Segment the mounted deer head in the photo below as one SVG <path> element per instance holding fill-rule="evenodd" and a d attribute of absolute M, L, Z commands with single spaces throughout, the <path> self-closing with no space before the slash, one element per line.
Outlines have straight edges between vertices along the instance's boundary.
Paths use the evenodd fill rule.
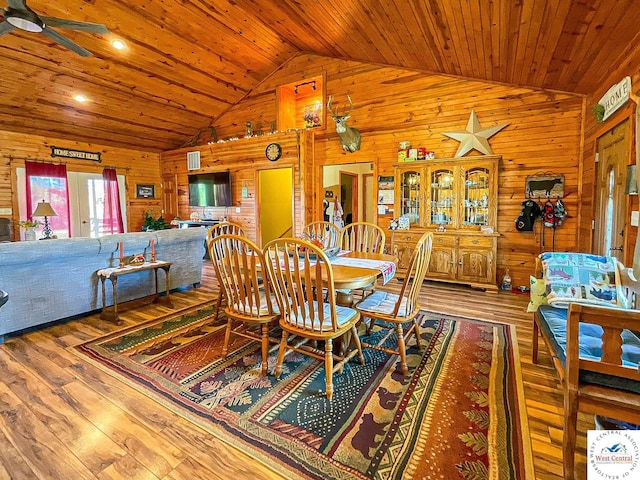
<path fill-rule="evenodd" d="M 328 101 L 327 108 L 336 124 L 336 129 L 341 141 L 343 149 L 347 152 L 354 152 L 360 149 L 361 137 L 359 130 L 350 127 L 345 123 L 348 120 L 353 109 L 353 104 L 349 95 L 348 98 L 350 105 L 350 110 L 339 116 L 338 109 L 332 110 L 332 96 L 330 96 Z"/>

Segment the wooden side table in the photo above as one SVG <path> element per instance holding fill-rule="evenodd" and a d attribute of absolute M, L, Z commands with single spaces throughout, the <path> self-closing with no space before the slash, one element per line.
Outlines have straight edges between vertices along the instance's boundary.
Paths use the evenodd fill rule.
<path fill-rule="evenodd" d="M 108 278 L 112 283 L 113 301 L 113 315 L 112 320 L 117 324 L 121 324 L 118 313 L 117 286 L 118 277 L 132 273 L 150 270 L 154 270 L 155 288 L 155 294 L 153 302 L 157 302 L 159 298 L 158 283 L 158 269 L 162 269 L 165 273 L 166 283 L 166 304 L 172 308 L 170 297 L 170 275 L 169 271 L 172 263 L 164 261 L 157 261 L 152 263 L 148 262 L 137 266 L 128 265 L 124 267 L 113 267 L 99 270 L 97 274 L 101 281 L 102 285 L 102 307 L 101 318 L 107 319 L 106 309 L 106 291 L 105 282 Z"/>

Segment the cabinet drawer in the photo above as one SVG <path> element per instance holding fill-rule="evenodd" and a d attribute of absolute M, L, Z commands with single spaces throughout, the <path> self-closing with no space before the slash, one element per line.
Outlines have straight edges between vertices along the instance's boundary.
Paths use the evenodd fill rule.
<path fill-rule="evenodd" d="M 435 235 L 434 233 L 433 240 L 433 247 L 456 247 L 456 237 L 448 235 Z"/>
<path fill-rule="evenodd" d="M 459 246 L 465 248 L 475 248 L 473 247 L 482 248 L 488 248 L 492 247 L 493 243 L 493 237 L 475 236 L 460 236 L 459 241 Z"/>
<path fill-rule="evenodd" d="M 392 243 L 403 242 L 417 242 L 424 232 L 414 232 L 412 233 L 408 232 L 394 231 L 392 235 Z"/>

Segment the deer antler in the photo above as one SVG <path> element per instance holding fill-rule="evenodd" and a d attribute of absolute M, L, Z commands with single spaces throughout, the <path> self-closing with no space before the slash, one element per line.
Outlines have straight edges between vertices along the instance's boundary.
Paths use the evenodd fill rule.
<path fill-rule="evenodd" d="M 347 95 L 348 100 L 350 105 L 350 109 L 348 113 L 346 114 L 351 114 L 351 111 L 352 113 L 354 106 L 353 108 L 353 103 L 349 95 Z"/>
<path fill-rule="evenodd" d="M 333 100 L 333 98 L 334 97 L 330 96 L 328 101 L 327 108 L 333 117 L 339 116 L 338 115 L 338 108 L 334 111 L 331 109 Z"/>

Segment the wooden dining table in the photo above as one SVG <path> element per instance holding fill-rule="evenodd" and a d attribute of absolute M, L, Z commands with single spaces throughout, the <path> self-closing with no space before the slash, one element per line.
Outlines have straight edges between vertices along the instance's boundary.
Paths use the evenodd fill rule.
<path fill-rule="evenodd" d="M 336 291 L 336 301 L 339 305 L 346 306 L 353 306 L 353 295 L 351 290 L 366 287 L 376 282 L 377 278 L 383 276 L 382 271 L 377 268 L 373 268 L 345 265 L 334 265 L 332 262 L 332 268 L 334 276 L 334 284 Z M 330 259 L 330 261 L 336 258 L 348 258 L 389 262 L 397 265 L 397 259 L 394 255 L 358 252 L 349 252 Z"/>
<path fill-rule="evenodd" d="M 373 267 L 358 266 L 334 264 L 334 260 L 342 258 L 350 258 L 358 260 L 370 260 L 378 262 L 390 262 L 397 266 L 397 257 L 393 255 L 385 254 L 357 252 L 353 251 L 346 253 L 342 253 L 336 256 L 329 258 L 332 268 L 334 279 L 334 286 L 336 290 L 336 303 L 342 306 L 353 307 L 353 297 L 352 290 L 367 287 L 374 283 L 378 278 L 383 276 L 383 272 L 379 268 Z M 262 269 L 259 265 L 257 269 Z"/>

